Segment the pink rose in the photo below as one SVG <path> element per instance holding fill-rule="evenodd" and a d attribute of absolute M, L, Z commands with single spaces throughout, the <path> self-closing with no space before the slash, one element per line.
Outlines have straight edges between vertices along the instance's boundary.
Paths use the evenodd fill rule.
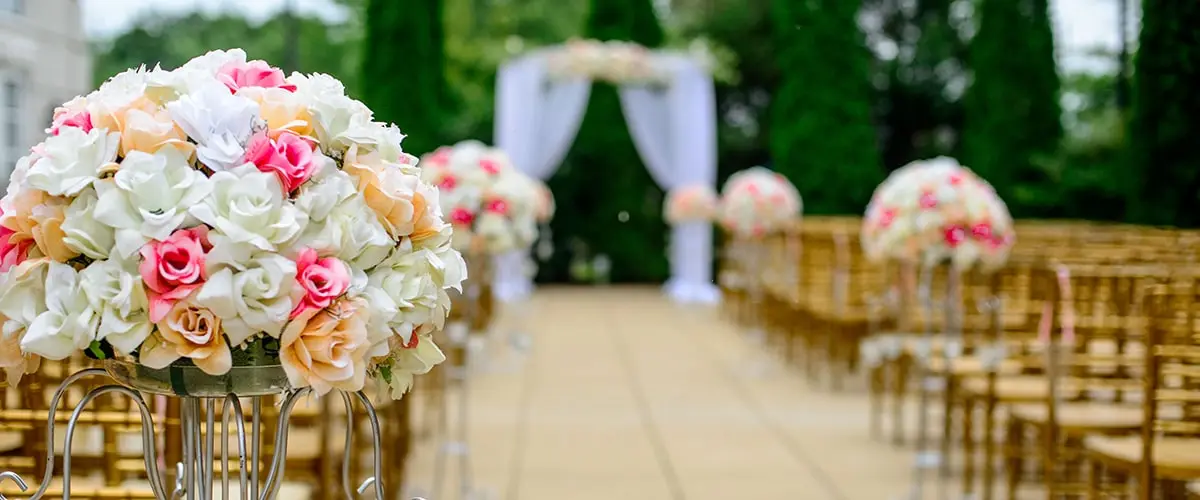
<path fill-rule="evenodd" d="M 508 206 L 506 201 L 502 199 L 494 199 L 496 200 L 491 200 L 486 203 L 485 210 L 489 212 L 494 213 L 501 215 L 506 215 L 508 211 Z"/>
<path fill-rule="evenodd" d="M 310 178 L 316 169 L 316 163 L 313 156 L 313 144 L 296 134 L 288 131 L 282 131 L 275 140 L 264 134 L 255 135 L 247 147 L 246 160 L 256 165 L 259 170 L 266 173 L 274 173 L 279 179 L 286 193 L 291 193 Z"/>
<path fill-rule="evenodd" d="M 290 315 L 294 319 L 307 311 L 324 309 L 348 290 L 350 283 L 350 276 L 348 266 L 335 257 L 319 258 L 315 249 L 303 249 L 300 253 L 296 262 L 297 270 L 296 280 L 304 294 L 296 304 Z"/>
<path fill-rule="evenodd" d="M 35 243 L 34 239 L 27 237 L 24 238 L 16 237 L 18 232 L 6 226 L 0 225 L 0 272 L 6 272 L 14 266 L 26 260 L 30 249 Z M 0 205 L 0 219 L 3 219 L 4 213 L 3 207 Z"/>
<path fill-rule="evenodd" d="M 967 236 L 967 229 L 963 226 L 950 226 L 944 230 L 944 239 L 947 246 L 951 248 L 956 248 L 966 240 Z"/>
<path fill-rule="evenodd" d="M 449 218 L 452 223 L 456 225 L 468 226 L 473 222 L 474 216 L 470 211 L 464 208 L 458 207 L 451 210 Z"/>
<path fill-rule="evenodd" d="M 206 281 L 205 266 L 206 253 L 211 249 L 207 236 L 208 229 L 205 225 L 193 228 L 177 230 L 164 241 L 153 241 L 143 246 L 140 252 L 143 259 L 138 269 L 148 291 L 150 320 L 157 323 L 167 316 L 175 302 L 188 296 Z"/>
<path fill-rule="evenodd" d="M 924 209 L 932 209 L 937 207 L 938 203 L 937 198 L 933 192 L 925 191 L 919 199 L 919 206 Z"/>
<path fill-rule="evenodd" d="M 484 158 L 479 161 L 479 166 L 486 172 L 494 175 L 499 173 L 501 168 L 499 163 L 493 160 Z"/>
<path fill-rule="evenodd" d="M 238 89 L 246 87 L 279 88 L 292 92 L 296 92 L 296 86 L 286 82 L 284 73 L 280 69 L 272 67 L 264 61 L 256 60 L 244 63 L 236 62 L 228 63 L 218 70 L 217 79 L 226 85 L 232 92 L 236 93 Z"/>
<path fill-rule="evenodd" d="M 446 176 L 442 178 L 438 184 L 439 189 L 451 190 L 455 188 L 457 184 L 457 181 L 455 177 L 447 174 Z"/>
<path fill-rule="evenodd" d="M 451 154 L 452 149 L 444 146 L 437 149 L 426 158 L 426 162 L 433 164 L 433 166 L 445 166 L 449 163 L 449 159 Z"/>
<path fill-rule="evenodd" d="M 54 118 L 50 133 L 57 136 L 63 127 L 72 127 L 81 129 L 84 132 L 90 132 L 93 128 L 91 116 L 87 111 L 81 110 L 73 113 L 65 112 L 56 114 Z"/>

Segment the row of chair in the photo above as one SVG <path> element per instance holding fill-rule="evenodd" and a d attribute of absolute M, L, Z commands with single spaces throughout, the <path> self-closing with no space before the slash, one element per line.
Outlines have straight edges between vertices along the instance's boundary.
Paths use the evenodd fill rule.
<path fill-rule="evenodd" d="M 840 391 L 851 374 L 866 373 L 873 435 L 882 438 L 890 421 L 890 441 L 902 445 L 911 437 L 905 417 L 913 395 L 940 407 L 940 426 L 930 440 L 940 449 L 942 477 L 949 476 L 949 458 L 961 450 L 964 493 L 974 493 L 981 485 L 983 498 L 991 498 L 1000 459 L 1009 499 L 1035 476 L 1049 498 L 1092 497 L 1185 498 L 1185 483 L 1200 476 L 1200 449 L 1178 443 L 1200 444 L 1161 436 L 1200 436 L 1200 416 L 1191 407 L 1200 400 L 1200 387 L 1192 382 L 1200 356 L 1200 323 L 1189 323 L 1197 296 L 1196 232 L 1080 222 L 1031 222 L 1018 224 L 1018 242 L 1006 267 L 991 273 L 951 271 L 945 267 L 925 268 L 909 263 L 871 263 L 862 255 L 856 218 L 813 218 L 759 242 L 729 242 L 720 273 L 728 311 L 739 321 L 763 325 L 771 333 L 770 348 L 795 365 L 811 380 Z"/>

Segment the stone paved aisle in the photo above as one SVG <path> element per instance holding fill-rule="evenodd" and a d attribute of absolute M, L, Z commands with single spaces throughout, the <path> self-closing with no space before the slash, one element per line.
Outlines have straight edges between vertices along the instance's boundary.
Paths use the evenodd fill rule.
<path fill-rule="evenodd" d="M 809 387 L 795 371 L 757 378 L 738 369 L 751 359 L 743 338 L 713 310 L 673 306 L 652 288 L 545 288 L 537 294 L 532 315 L 533 348 L 519 368 L 499 348 L 488 352 L 494 368 L 472 378 L 470 431 L 475 484 L 486 494 L 475 500 L 888 500 L 901 498 L 908 484 L 911 453 L 867 438 L 866 397 L 860 390 L 837 394 Z M 409 481 L 428 495 L 434 448 L 429 440 L 415 451 Z M 437 500 L 460 499 L 451 480 Z M 457 473 L 457 463 L 451 462 L 449 471 Z"/>

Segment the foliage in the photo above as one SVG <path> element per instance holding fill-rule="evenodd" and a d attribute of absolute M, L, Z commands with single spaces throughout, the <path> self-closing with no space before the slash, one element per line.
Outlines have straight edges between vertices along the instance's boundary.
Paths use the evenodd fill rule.
<path fill-rule="evenodd" d="M 636 153 L 620 107 L 619 97 L 615 87 L 597 82 L 593 87 L 587 111 L 574 145 L 564 165 L 548 183 L 556 197 L 571 202 L 561 204 L 552 225 L 556 248 L 570 248 L 573 252 L 561 252 L 544 269 L 544 278 L 555 280 L 567 280 L 571 253 L 608 256 L 612 263 L 612 279 L 619 282 L 636 281 L 659 281 L 666 277 L 665 238 L 666 231 L 661 212 L 663 192 L 654 183 Z M 593 0 L 585 36 L 601 40 L 629 40 L 651 48 L 663 44 L 664 34 L 649 0 Z"/>
<path fill-rule="evenodd" d="M 1047 0 L 981 0 L 978 15 L 979 29 L 970 46 L 970 66 L 973 72 L 973 82 L 966 97 L 965 164 L 991 182 L 1015 216 L 1038 216 L 1033 206 L 1042 202 L 1027 195 L 1030 186 L 1046 185 L 1048 179 L 1038 163 L 1055 154 L 1063 134 L 1059 96 L 1060 84 L 1054 57 L 1053 36 L 1049 18 Z M 1033 190 L 1038 196 L 1044 196 L 1044 191 Z"/>
<path fill-rule="evenodd" d="M 323 72 L 336 77 L 353 90 L 357 84 L 357 48 L 340 27 L 312 17 L 298 17 L 294 25 L 298 30 L 295 49 L 288 46 L 286 33 L 291 21 L 285 16 L 275 16 L 256 26 L 241 16 L 229 14 L 211 16 L 199 13 L 193 13 L 169 18 L 156 13 L 141 17 L 132 29 L 109 40 L 94 43 L 94 78 L 97 86 L 112 75 L 143 64 L 149 67 L 160 63 L 164 69 L 174 69 L 193 57 L 214 49 L 239 47 L 245 49 L 250 57 L 278 64 L 288 59 L 288 53 L 294 50 L 298 70 L 305 72 Z"/>
<path fill-rule="evenodd" d="M 774 97 L 772 113 L 773 125 L 770 145 L 776 171 L 785 174 L 803 193 L 806 213 L 859 213 L 869 200 L 873 189 L 883 178 L 876 142 L 876 132 L 871 122 L 872 94 L 869 84 L 869 54 L 855 25 L 860 2 L 844 0 L 775 0 L 773 14 L 779 67 L 786 70 Z"/>
<path fill-rule="evenodd" d="M 1196 90 L 1200 85 L 1200 29 L 1200 3 L 1159 0 L 1144 0 L 1143 5 L 1142 27 L 1136 60 L 1131 131 L 1132 162 L 1129 167 L 1134 187 L 1130 194 L 1136 220 L 1140 222 L 1174 224 L 1190 227 L 1200 226 L 1200 150 L 1196 146 L 1200 130 L 1200 94 Z"/>
<path fill-rule="evenodd" d="M 362 81 L 373 83 L 362 87 L 363 101 L 374 110 L 377 119 L 398 124 L 407 135 L 405 149 L 416 154 L 430 152 L 446 142 L 444 117 L 447 107 L 442 0 L 368 0 L 365 9 L 365 34 L 362 44 Z"/>

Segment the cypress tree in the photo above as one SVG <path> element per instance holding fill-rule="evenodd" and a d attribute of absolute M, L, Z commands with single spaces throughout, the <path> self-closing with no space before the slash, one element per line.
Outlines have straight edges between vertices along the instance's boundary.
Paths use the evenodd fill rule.
<path fill-rule="evenodd" d="M 865 207 L 874 188 L 883 178 L 875 128 L 872 123 L 872 90 L 870 86 L 870 55 L 856 23 L 860 0 L 774 0 L 772 4 L 776 47 L 782 79 L 772 102 L 770 147 L 775 169 L 789 178 L 804 196 L 806 213 L 858 213 Z"/>
<path fill-rule="evenodd" d="M 552 225 L 558 251 L 547 277 L 553 279 L 566 279 L 570 250 L 580 250 L 575 243 L 583 243 L 589 256 L 604 254 L 612 260 L 612 280 L 626 282 L 660 281 L 665 278 L 668 268 L 665 253 L 666 227 L 662 220 L 661 207 L 663 193 L 647 172 L 635 149 L 621 109 L 617 88 L 603 82 L 594 82 L 586 114 L 575 143 L 563 167 L 550 182 L 551 188 L 562 203 Z M 592 0 L 585 35 L 593 39 L 630 41 L 652 48 L 662 44 L 664 35 L 650 0 Z"/>
<path fill-rule="evenodd" d="M 1200 227 L 1200 148 L 1196 147 L 1200 138 L 1200 60 L 1200 2 L 1173 0 L 1144 0 L 1139 46 L 1135 60 L 1134 105 L 1130 133 L 1132 160 L 1127 169 L 1136 180 L 1130 201 L 1135 211 L 1133 218 L 1140 222 Z"/>
<path fill-rule="evenodd" d="M 365 34 L 363 41 L 360 97 L 374 111 L 376 120 L 396 123 L 407 136 L 403 147 L 412 154 L 420 155 L 433 150 L 444 142 L 442 124 L 447 101 L 445 68 L 443 12 L 441 0 L 367 0 L 364 20 Z"/>
<path fill-rule="evenodd" d="M 1022 215 L 1022 205 L 1036 205 L 1038 200 L 1022 199 L 1022 187 L 1046 182 L 1042 160 L 1055 153 L 1063 136 L 1059 98 L 1060 82 L 1054 57 L 1053 34 L 1046 0 L 982 0 L 979 4 L 979 29 L 971 43 L 969 58 L 973 81 L 966 98 L 964 142 L 966 157 L 964 163 L 990 182 L 1016 215 Z"/>

